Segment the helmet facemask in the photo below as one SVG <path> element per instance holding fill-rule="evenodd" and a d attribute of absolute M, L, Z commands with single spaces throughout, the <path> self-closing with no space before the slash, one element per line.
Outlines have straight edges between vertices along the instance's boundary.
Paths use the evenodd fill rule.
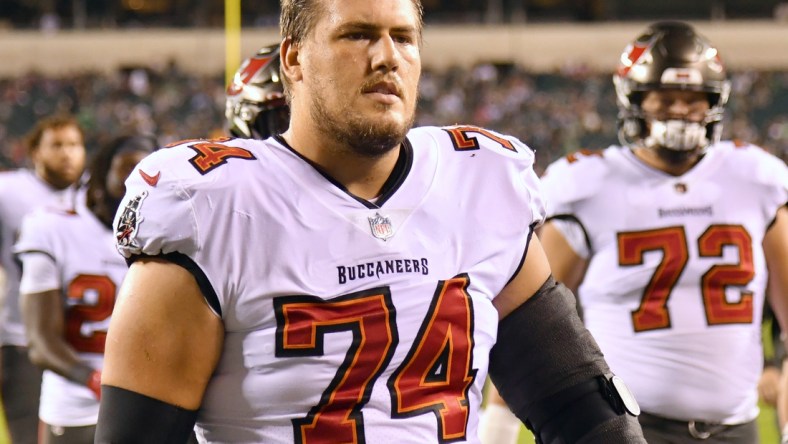
<path fill-rule="evenodd" d="M 619 110 L 619 138 L 622 144 L 629 146 L 640 146 L 656 150 L 660 156 L 671 162 L 679 162 L 706 149 L 706 148 L 720 140 L 724 107 L 728 100 L 730 85 L 717 50 L 687 25 L 679 22 L 662 22 L 653 25 L 624 50 L 618 69 L 613 78 Z M 650 90 L 671 90 L 701 91 L 708 97 L 709 107 L 701 121 L 669 117 L 665 118 L 645 115 L 641 107 L 644 96 Z"/>

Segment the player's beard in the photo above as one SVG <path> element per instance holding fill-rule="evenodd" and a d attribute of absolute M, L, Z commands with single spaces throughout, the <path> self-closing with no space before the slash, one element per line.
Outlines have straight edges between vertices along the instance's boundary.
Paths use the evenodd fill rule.
<path fill-rule="evenodd" d="M 680 167 L 689 164 L 693 164 L 701 158 L 704 150 L 702 148 L 698 148 L 690 150 L 675 150 L 660 146 L 652 148 L 657 155 L 663 162 L 676 167 Z"/>
<path fill-rule="evenodd" d="M 46 163 L 44 163 L 41 170 L 45 180 L 55 188 L 61 190 L 66 188 L 72 185 L 80 178 L 81 172 L 74 169 L 70 171 L 64 171 L 60 168 L 54 167 Z"/>
<path fill-rule="evenodd" d="M 342 110 L 338 112 L 332 110 L 327 106 L 323 94 L 312 94 L 313 100 L 310 109 L 311 116 L 322 134 L 332 138 L 358 155 L 371 158 L 380 157 L 401 144 L 415 120 L 415 112 L 411 111 L 410 115 L 405 123 L 401 125 L 390 121 L 384 122 L 369 118 L 364 118 L 355 113 Z"/>

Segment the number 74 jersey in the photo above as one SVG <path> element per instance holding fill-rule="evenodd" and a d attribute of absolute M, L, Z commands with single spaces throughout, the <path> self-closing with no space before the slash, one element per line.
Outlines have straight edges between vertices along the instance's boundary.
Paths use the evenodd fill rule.
<path fill-rule="evenodd" d="M 628 149 L 615 146 L 601 152 L 576 153 L 551 165 L 542 180 L 548 206 L 548 218 L 574 221 L 583 229 L 564 231 L 575 252 L 590 259 L 579 293 L 587 326 L 599 343 L 613 371 L 628 382 L 644 411 L 673 418 L 693 419 L 734 424 L 749 421 L 757 415 L 757 394 L 755 389 L 762 365 L 760 326 L 768 276 L 761 242 L 778 209 L 788 202 L 788 171 L 784 163 L 757 147 L 726 142 L 710 147 L 702 160 L 686 174 L 675 177 L 646 166 Z"/>
<path fill-rule="evenodd" d="M 155 153 L 140 163 L 127 182 L 127 195 L 115 221 L 120 251 L 131 259 L 140 254 L 163 255 L 193 271 L 212 309 L 222 318 L 226 333 L 221 359 L 205 395 L 198 422 L 198 437 L 207 442 L 326 443 L 399 443 L 478 442 L 476 426 L 490 350 L 497 335 L 497 312 L 490 302 L 519 269 L 532 226 L 542 220 L 544 212 L 531 150 L 517 140 L 475 127 L 423 128 L 409 132 L 387 190 L 374 203 L 359 199 L 292 150 L 283 139 L 190 141 Z"/>

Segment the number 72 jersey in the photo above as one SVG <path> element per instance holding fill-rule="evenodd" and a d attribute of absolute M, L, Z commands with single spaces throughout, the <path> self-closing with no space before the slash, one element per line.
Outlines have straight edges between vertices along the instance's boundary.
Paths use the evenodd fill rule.
<path fill-rule="evenodd" d="M 207 442 L 330 443 L 477 442 L 476 424 L 490 351 L 497 335 L 497 312 L 490 302 L 519 269 L 531 227 L 542 220 L 544 212 L 531 150 L 516 140 L 475 127 L 423 128 L 410 132 L 386 191 L 372 203 L 354 196 L 291 149 L 284 139 L 191 141 L 153 154 L 140 163 L 127 182 L 127 195 L 115 222 L 121 252 L 131 258 L 140 254 L 163 255 L 193 271 L 212 309 L 222 318 L 226 333 L 221 359 L 205 395 L 198 422 L 198 437 Z"/>
<path fill-rule="evenodd" d="M 590 259 L 579 293 L 586 324 L 599 343 L 613 371 L 626 379 L 644 411 L 669 417 L 731 423 L 747 422 L 757 416 L 757 394 L 754 389 L 762 367 L 760 324 L 768 275 L 761 243 L 779 208 L 788 202 L 788 171 L 785 164 L 757 147 L 726 142 L 711 147 L 699 164 L 678 178 L 644 165 L 628 148 L 612 147 L 600 152 L 578 153 L 551 164 L 542 180 L 550 219 L 571 219 L 582 227 L 583 236 L 567 234 L 574 251 Z"/>

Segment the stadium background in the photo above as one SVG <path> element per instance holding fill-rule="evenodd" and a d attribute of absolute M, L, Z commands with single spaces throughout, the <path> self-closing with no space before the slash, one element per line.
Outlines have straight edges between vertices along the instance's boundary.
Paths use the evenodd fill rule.
<path fill-rule="evenodd" d="M 599 149 L 616 142 L 615 99 L 610 77 L 623 47 L 651 21 L 661 19 L 687 19 L 716 44 L 731 73 L 733 91 L 725 122 L 725 136 L 757 143 L 788 160 L 788 2 L 773 0 L 530 0 L 423 0 L 427 25 L 424 37 L 422 95 L 418 116 L 418 124 L 472 123 L 518 136 L 537 151 L 538 169 L 560 156 L 582 148 Z M 156 133 L 164 143 L 188 137 L 205 137 L 223 133 L 224 87 L 228 72 L 258 47 L 277 40 L 278 1 L 234 0 L 0 0 L 0 91 L 0 167 L 9 168 L 24 165 L 23 137 L 39 117 L 58 111 L 74 112 L 86 129 L 89 151 L 115 133 L 134 129 Z M 773 411 L 764 408 L 761 417 L 763 444 L 777 443 Z M 0 423 L 0 444 L 9 442 Z M 533 442 L 524 432 L 520 442 Z"/>

